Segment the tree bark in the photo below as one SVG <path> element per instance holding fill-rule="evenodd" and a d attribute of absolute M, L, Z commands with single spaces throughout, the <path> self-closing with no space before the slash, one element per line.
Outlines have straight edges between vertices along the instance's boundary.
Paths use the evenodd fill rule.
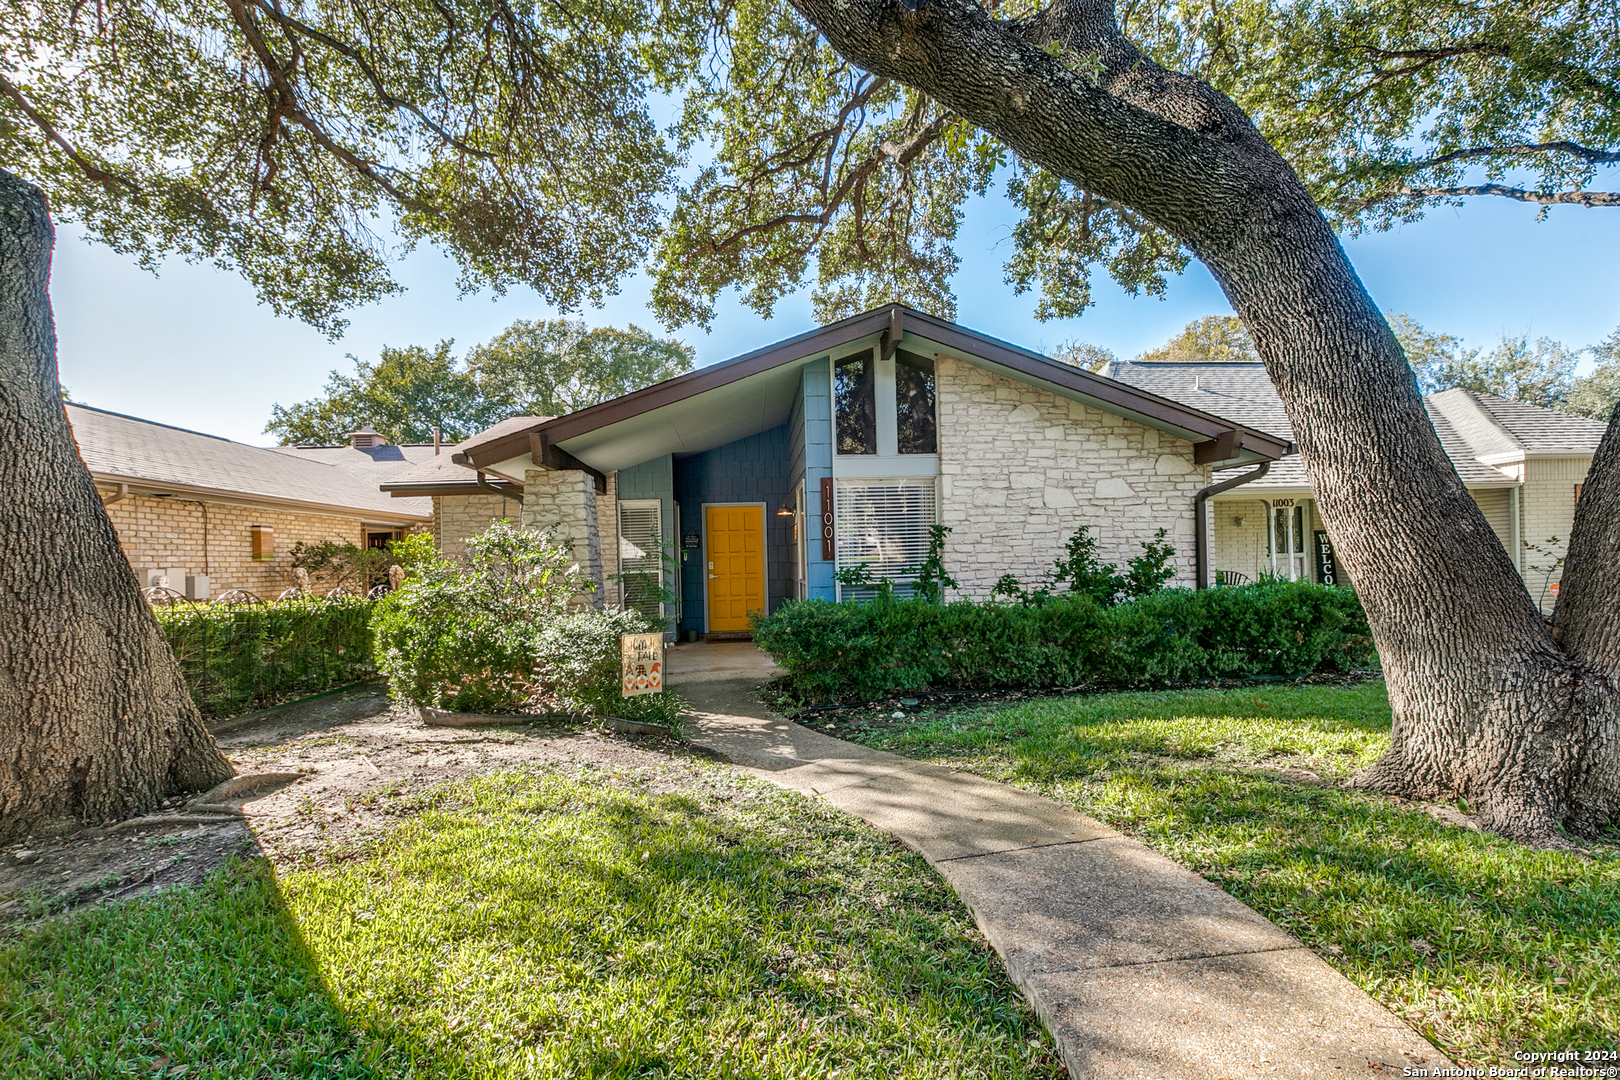
<path fill-rule="evenodd" d="M 191 699 L 165 638 L 144 601 L 65 418 L 56 373 L 56 342 L 47 289 L 54 236 L 44 196 L 37 188 L 0 169 L 0 446 L 0 627 L 0 841 L 69 825 L 124 817 L 152 806 L 167 795 L 214 785 L 233 774 Z"/>
<path fill-rule="evenodd" d="M 929 94 L 1043 168 L 1135 210 L 1178 237 L 1209 267 L 1249 329 L 1287 410 L 1328 532 L 1366 608 L 1387 678 L 1395 718 L 1389 752 L 1358 782 L 1389 793 L 1425 798 L 1464 797 L 1496 831 L 1537 842 L 1560 843 L 1562 828 L 1587 833 L 1620 818 L 1616 692 L 1615 565 L 1620 556 L 1620 439 L 1613 424 L 1590 477 L 1565 570 L 1571 623 L 1562 648 L 1531 601 L 1507 554 L 1446 458 L 1399 345 L 1306 189 L 1240 110 L 1211 87 L 1154 65 L 1121 35 L 1110 0 L 1061 0 L 1032 18 L 1003 23 L 967 0 L 793 0 L 796 7 L 851 62 Z"/>

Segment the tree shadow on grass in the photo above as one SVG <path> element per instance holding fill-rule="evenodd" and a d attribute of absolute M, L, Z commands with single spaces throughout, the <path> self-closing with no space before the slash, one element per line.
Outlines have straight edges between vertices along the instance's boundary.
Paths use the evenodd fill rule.
<path fill-rule="evenodd" d="M 263 858 L 228 860 L 198 886 L 172 888 L 135 899 L 103 904 L 30 928 L 0 946 L 0 1074 L 17 1080 L 182 1075 L 190 1078 L 313 1077 L 341 1079 L 377 1077 L 378 1048 L 357 1037 L 336 1007 Z"/>
<path fill-rule="evenodd" d="M 445 1075 L 598 1077 L 689 1076 L 940 1076 L 1030 1077 L 1061 1074 L 1050 1042 L 948 888 L 926 865 L 867 828 L 802 799 L 714 773 L 705 792 L 654 792 L 623 787 L 624 777 L 572 778 L 536 769 L 458 783 L 451 798 L 405 824 L 373 859 L 332 874 L 289 875 L 284 888 L 343 1010 L 397 1053 Z"/>

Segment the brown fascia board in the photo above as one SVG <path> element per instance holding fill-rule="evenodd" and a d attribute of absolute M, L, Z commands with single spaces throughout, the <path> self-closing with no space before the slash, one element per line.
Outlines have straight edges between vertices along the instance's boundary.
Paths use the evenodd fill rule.
<path fill-rule="evenodd" d="M 952 349 L 996 363 L 1021 374 L 1068 389 L 1120 410 L 1214 440 L 1229 432 L 1238 432 L 1237 444 L 1242 450 L 1273 461 L 1292 451 L 1293 443 L 1140 390 L 1126 383 L 1101 377 L 899 304 L 888 304 L 749 353 L 508 435 L 457 457 L 459 463 L 482 468 L 529 452 L 529 431 L 540 432 L 553 447 L 568 439 L 705 392 L 734 381 L 876 334 L 898 339 L 897 327 Z"/>
<path fill-rule="evenodd" d="M 482 487 L 475 480 L 463 482 L 435 482 L 383 484 L 379 486 L 380 490 L 390 493 L 395 498 L 433 496 L 481 494 L 491 494 L 488 488 Z M 491 480 L 489 485 L 497 489 L 499 493 L 517 498 L 524 496 L 522 487 L 505 480 Z"/>

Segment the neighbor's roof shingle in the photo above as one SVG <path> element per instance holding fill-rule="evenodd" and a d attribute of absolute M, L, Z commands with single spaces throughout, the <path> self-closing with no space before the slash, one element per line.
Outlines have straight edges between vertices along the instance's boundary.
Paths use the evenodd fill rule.
<path fill-rule="evenodd" d="M 391 520 L 429 517 L 432 509 L 429 500 L 394 500 L 371 483 L 330 464 L 85 406 L 67 404 L 66 412 L 82 457 L 93 475 L 160 488 L 166 485 L 209 490 L 249 500 L 262 499 L 349 511 L 362 518 Z M 427 504 L 427 510 L 414 509 L 414 504 Z"/>
<path fill-rule="evenodd" d="M 1594 453 L 1606 427 L 1602 422 L 1462 389 L 1453 389 L 1426 396 L 1425 402 L 1441 444 L 1465 484 L 1470 487 L 1513 483 L 1511 478 L 1477 458 L 1511 451 Z M 1261 363 L 1136 363 L 1116 360 L 1104 366 L 1100 373 L 1244 425 L 1291 439 L 1293 435 L 1283 405 Z M 1310 483 L 1297 454 L 1277 461 L 1267 475 L 1250 487 L 1304 487 Z M 1222 477 L 1236 472 L 1223 469 Z"/>
<path fill-rule="evenodd" d="M 433 445 L 427 444 L 381 445 L 359 450 L 349 444 L 334 446 L 312 446 L 274 447 L 275 452 L 334 466 L 375 487 L 395 481 L 419 467 L 435 460 Z M 407 497 L 393 500 L 393 504 L 404 507 L 406 512 L 432 515 L 432 505 L 429 497 Z M 447 461 L 452 448 L 443 445 L 439 456 Z"/>

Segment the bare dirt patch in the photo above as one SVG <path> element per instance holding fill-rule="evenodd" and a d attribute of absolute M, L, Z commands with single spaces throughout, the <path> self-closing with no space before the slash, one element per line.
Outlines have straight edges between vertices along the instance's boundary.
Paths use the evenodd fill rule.
<path fill-rule="evenodd" d="M 269 793 L 249 798 L 238 813 L 198 812 L 199 797 L 172 800 L 140 821 L 29 839 L 0 850 L 0 921 L 26 921 L 104 899 L 134 896 L 171 885 L 198 882 L 223 860 L 236 855 L 264 855 L 278 867 L 320 859 L 323 852 L 343 850 L 356 835 L 384 830 L 411 808 L 411 796 L 438 783 L 530 763 L 567 763 L 608 768 L 652 767 L 693 754 L 685 745 L 669 739 L 618 736 L 579 726 L 526 724 L 468 729 L 428 727 L 413 711 L 392 707 L 379 684 L 370 684 L 217 723 L 211 729 L 239 775 L 294 772 L 299 778 Z"/>

